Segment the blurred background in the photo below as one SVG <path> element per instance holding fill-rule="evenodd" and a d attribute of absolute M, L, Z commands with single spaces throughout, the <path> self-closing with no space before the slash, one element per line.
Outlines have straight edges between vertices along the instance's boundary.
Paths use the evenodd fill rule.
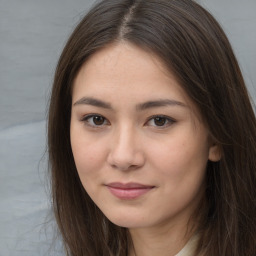
<path fill-rule="evenodd" d="M 58 238 L 54 239 L 54 224 L 50 210 L 50 196 L 48 182 L 46 144 L 46 122 L 48 101 L 55 68 L 59 56 L 65 43 L 75 26 L 93 3 L 93 0 L 21 0 L 0 0 L 0 152 L 0 256 L 35 256 L 64 255 Z M 200 0 L 199 2 L 215 16 L 227 33 L 239 62 L 252 98 L 256 102 L 256 0 Z"/>

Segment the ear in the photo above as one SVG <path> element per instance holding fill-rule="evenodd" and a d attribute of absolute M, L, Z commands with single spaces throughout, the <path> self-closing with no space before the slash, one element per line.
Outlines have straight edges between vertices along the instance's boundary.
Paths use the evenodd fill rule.
<path fill-rule="evenodd" d="M 215 162 L 220 161 L 221 157 L 221 149 L 220 145 L 218 145 L 214 143 L 209 149 L 209 154 L 208 159 L 213 162 Z"/>

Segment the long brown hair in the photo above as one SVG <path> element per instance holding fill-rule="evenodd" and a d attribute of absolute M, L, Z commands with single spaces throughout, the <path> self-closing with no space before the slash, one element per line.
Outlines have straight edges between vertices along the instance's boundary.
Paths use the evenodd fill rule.
<path fill-rule="evenodd" d="M 49 111 L 48 136 L 48 146 L 52 185 L 53 206 L 59 229 L 62 235 L 67 255 L 78 256 L 90 255 L 127 256 L 130 239 L 126 229 L 113 224 L 107 219 L 90 198 L 84 189 L 79 179 L 71 150 L 69 129 L 71 112 L 72 84 L 80 68 L 92 54 L 111 43 L 125 40 L 157 55 L 177 78 L 180 84 L 198 107 L 214 139 L 221 147 L 222 157 L 219 162 L 209 162 L 207 169 L 207 187 L 205 193 L 205 202 L 202 206 L 199 225 L 196 231 L 201 233 L 197 255 L 239 256 L 243 255 L 250 256 L 256 255 L 256 121 L 240 69 L 229 42 L 220 26 L 210 14 L 195 2 L 191 0 L 104 0 L 95 5 L 78 25 L 68 41 L 59 60 L 55 75 Z"/>

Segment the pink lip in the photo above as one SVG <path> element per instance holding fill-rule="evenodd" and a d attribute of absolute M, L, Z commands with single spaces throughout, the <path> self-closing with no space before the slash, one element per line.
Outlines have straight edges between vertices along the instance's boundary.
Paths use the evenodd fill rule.
<path fill-rule="evenodd" d="M 117 182 L 115 182 L 106 185 L 110 192 L 115 196 L 120 199 L 127 200 L 131 199 L 135 199 L 150 191 L 150 190 L 154 188 L 154 186 L 138 184 L 139 183 L 127 183 L 125 184 Z"/>

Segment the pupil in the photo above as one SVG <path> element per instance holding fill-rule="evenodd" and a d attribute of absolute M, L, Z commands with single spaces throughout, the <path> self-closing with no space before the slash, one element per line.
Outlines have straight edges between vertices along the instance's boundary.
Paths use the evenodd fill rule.
<path fill-rule="evenodd" d="M 104 122 L 104 118 L 100 116 L 96 116 L 92 118 L 94 119 L 93 120 L 94 124 L 98 125 L 102 125 Z"/>
<path fill-rule="evenodd" d="M 154 120 L 154 121 L 157 126 L 161 126 L 165 125 L 166 119 L 167 118 L 161 117 L 156 117 Z"/>

